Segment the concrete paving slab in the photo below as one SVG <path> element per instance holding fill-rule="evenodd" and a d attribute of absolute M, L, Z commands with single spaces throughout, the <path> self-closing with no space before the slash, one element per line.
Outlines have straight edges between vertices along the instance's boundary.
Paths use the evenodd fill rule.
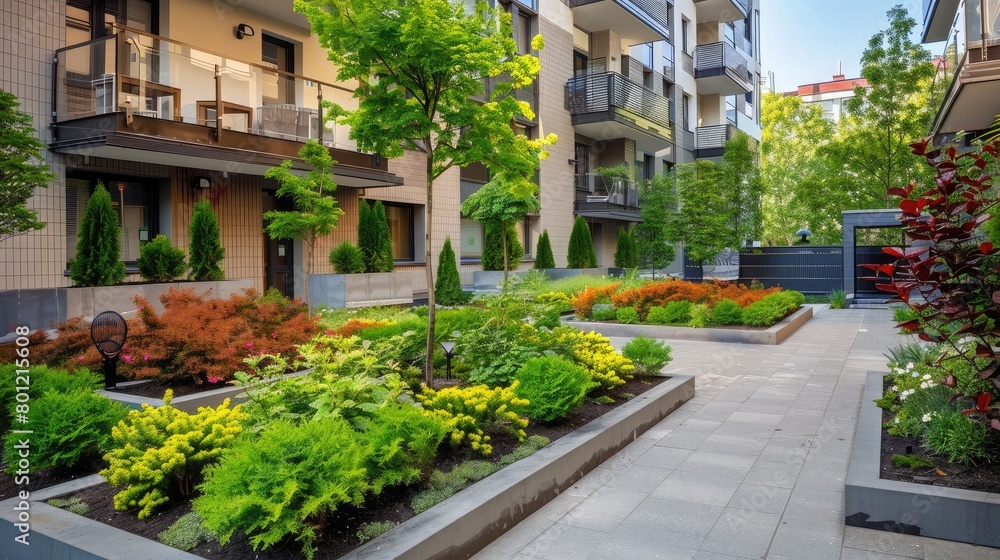
<path fill-rule="evenodd" d="M 772 537 L 781 518 L 779 514 L 772 514 L 756 511 L 731 508 L 726 508 L 722 515 L 706 538 L 699 550 L 730 555 L 735 557 L 756 559 L 764 558 L 770 546 Z"/>
<path fill-rule="evenodd" d="M 724 507 L 667 499 L 661 499 L 652 496 L 640 504 L 626 520 L 622 526 L 632 526 L 646 528 L 651 533 L 655 531 L 664 531 L 694 535 L 702 538 L 707 536 L 724 510 Z"/>
<path fill-rule="evenodd" d="M 723 506 L 727 505 L 740 485 L 740 480 L 730 477 L 715 476 L 697 472 L 674 470 L 671 475 L 652 492 L 651 498 L 680 501 L 717 506 Z"/>
<path fill-rule="evenodd" d="M 792 489 L 775 486 L 768 486 L 752 484 L 744 482 L 737 490 L 727 507 L 731 508 L 776 514 L 783 513 Z"/>

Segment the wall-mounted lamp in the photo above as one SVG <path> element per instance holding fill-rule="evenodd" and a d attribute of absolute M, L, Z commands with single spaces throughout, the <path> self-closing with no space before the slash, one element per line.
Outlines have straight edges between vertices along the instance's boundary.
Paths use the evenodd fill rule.
<path fill-rule="evenodd" d="M 211 188 L 211 182 L 209 178 L 203 176 L 199 176 L 193 178 L 192 186 L 196 189 L 207 189 Z"/>
<path fill-rule="evenodd" d="M 254 28 L 247 24 L 241 23 L 235 27 L 235 34 L 236 38 L 240 40 L 246 36 L 253 37 L 255 34 Z"/>
<path fill-rule="evenodd" d="M 568 162 L 568 164 L 573 165 L 575 165 L 579 163 L 579 160 L 577 159 L 569 159 Z"/>

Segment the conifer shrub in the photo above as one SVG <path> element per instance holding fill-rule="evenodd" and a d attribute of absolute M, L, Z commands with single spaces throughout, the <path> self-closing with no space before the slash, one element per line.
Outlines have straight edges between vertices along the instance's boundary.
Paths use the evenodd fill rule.
<path fill-rule="evenodd" d="M 74 393 L 80 391 L 92 391 L 103 388 L 103 376 L 84 368 L 79 368 L 74 371 L 42 365 L 32 365 L 27 378 L 22 374 L 18 374 L 18 366 L 12 361 L 0 365 L 0 434 L 6 434 L 12 427 L 12 421 L 14 413 L 21 413 L 16 408 L 19 403 L 16 401 L 17 387 L 29 387 L 31 394 L 35 396 L 45 395 L 49 393 Z M 30 410 L 34 405 L 30 406 L 22 410 Z M 32 355 L 37 355 L 33 350 Z"/>
<path fill-rule="evenodd" d="M 589 226 L 585 219 L 581 216 L 578 216 L 574 223 L 569 242 L 567 256 L 568 268 L 595 268 L 598 266 L 596 254 Z"/>
<path fill-rule="evenodd" d="M 422 409 L 409 403 L 394 403 L 376 409 L 371 416 L 357 423 L 364 439 L 370 442 L 370 449 L 365 464 L 372 493 L 379 494 L 384 488 L 402 484 L 413 484 L 429 473 L 436 457 L 438 447 L 445 438 L 447 429 L 445 421 L 441 416 L 424 413 Z"/>
<path fill-rule="evenodd" d="M 460 387 L 448 387 L 438 390 L 428 389 L 416 396 L 427 412 L 443 419 L 452 445 L 459 445 L 467 440 L 472 448 L 486 457 L 492 453 L 491 437 L 487 433 L 506 432 L 523 442 L 526 436 L 525 429 L 529 423 L 517 413 L 528 405 L 527 401 L 517 396 L 517 382 L 508 387 L 491 388 L 485 385 L 476 385 Z"/>
<path fill-rule="evenodd" d="M 127 411 L 124 405 L 97 394 L 89 387 L 63 391 L 54 390 L 36 393 L 42 396 L 32 399 L 27 423 L 18 423 L 17 430 L 30 430 L 31 436 L 9 433 L 6 438 L 5 449 L 8 473 L 18 469 L 19 441 L 30 437 L 31 458 L 29 472 L 33 473 L 44 468 L 71 469 L 82 466 L 99 457 L 110 441 L 112 428 L 125 418 Z M 36 369 L 31 372 L 37 378 L 40 372 Z"/>
<path fill-rule="evenodd" d="M 362 251 L 357 247 L 347 240 L 330 251 L 329 260 L 336 274 L 353 274 L 365 272 L 365 263 Z"/>
<path fill-rule="evenodd" d="M 114 209 L 110 195 L 102 183 L 98 183 L 87 203 L 84 215 L 80 223 L 76 251 L 76 258 L 69 263 L 70 276 L 75 286 L 107 286 L 121 283 L 126 276 L 126 268 L 121 259 L 121 231 L 118 213 Z"/>
<path fill-rule="evenodd" d="M 617 321 L 623 324 L 637 324 L 641 323 L 640 315 L 636 309 L 632 307 L 624 307 L 616 310 L 616 317 Z"/>
<path fill-rule="evenodd" d="M 527 360 L 516 375 L 518 397 L 528 401 L 525 411 L 530 418 L 547 422 L 562 418 L 581 406 L 586 395 L 597 384 L 591 380 L 585 369 L 561 357 L 545 356 Z"/>
<path fill-rule="evenodd" d="M 133 410 L 111 430 L 112 448 L 104 457 L 110 465 L 101 473 L 113 487 L 125 487 L 114 496 L 114 508 L 121 511 L 139 508 L 137 515 L 140 520 L 147 519 L 176 495 L 189 496 L 201 478 L 204 467 L 218 460 L 224 449 L 230 446 L 242 431 L 242 422 L 247 418 L 238 407 L 230 408 L 228 398 L 217 408 L 201 407 L 195 415 L 184 412 L 169 405 L 174 394 L 168 389 L 164 397 L 164 406 L 154 407 L 144 403 L 140 411 Z"/>
<path fill-rule="evenodd" d="M 481 257 L 481 263 L 483 270 L 494 271 L 504 271 L 503 234 L 504 229 L 502 225 L 497 223 L 487 223 L 484 228 L 484 234 L 483 249 Z M 510 226 L 506 229 L 508 258 L 508 270 L 515 269 L 523 257 L 523 247 L 519 240 L 514 226 Z"/>
<path fill-rule="evenodd" d="M 189 231 L 189 279 L 196 281 L 223 280 L 225 276 L 221 266 L 226 251 L 221 244 L 220 224 L 207 199 L 196 203 Z"/>
<path fill-rule="evenodd" d="M 805 299 L 803 295 L 795 291 L 788 290 L 773 293 L 753 303 L 744 310 L 743 317 L 744 324 L 752 326 L 769 326 L 775 324 L 804 303 Z"/>
<path fill-rule="evenodd" d="M 372 208 L 366 200 L 362 199 L 359 202 L 358 248 L 362 251 L 364 262 L 364 267 L 366 272 L 376 272 L 378 227 L 375 224 Z"/>
<path fill-rule="evenodd" d="M 690 311 L 690 318 L 687 324 L 687 326 L 694 328 L 705 328 L 708 324 L 710 317 L 710 310 L 707 304 L 703 303 L 692 304 Z"/>
<path fill-rule="evenodd" d="M 646 318 L 646 323 L 665 325 L 669 325 L 686 324 L 690 322 L 693 304 L 689 301 L 684 300 L 682 301 L 671 301 L 662 306 L 650 308 Z"/>
<path fill-rule="evenodd" d="M 640 336 L 632 339 L 622 349 L 622 355 L 634 362 L 636 374 L 649 375 L 657 374 L 665 365 L 671 361 L 671 347 L 664 341 L 660 341 Z"/>
<path fill-rule="evenodd" d="M 631 361 L 617 352 L 606 337 L 593 331 L 585 333 L 571 327 L 561 326 L 544 335 L 541 341 L 543 347 L 555 350 L 572 359 L 574 363 L 585 368 L 591 379 L 606 389 L 612 389 L 621 385 L 632 378 L 635 367 Z"/>
<path fill-rule="evenodd" d="M 394 259 L 393 250 L 387 216 L 384 205 L 381 201 L 376 201 L 372 208 L 372 217 L 375 227 L 375 240 L 372 264 L 372 269 L 368 272 L 391 272 L 394 268 Z"/>
<path fill-rule="evenodd" d="M 741 324 L 743 320 L 743 309 L 737 303 L 732 300 L 727 299 L 723 299 L 716 304 L 713 308 L 710 315 L 710 322 L 714 324 L 723 325 L 734 325 Z"/>
<path fill-rule="evenodd" d="M 439 254 L 437 276 L 435 284 L 435 301 L 442 305 L 459 305 L 467 302 L 471 295 L 462 290 L 459 274 L 456 262 L 456 256 L 452 248 L 450 237 L 446 237 L 442 250 Z"/>
<path fill-rule="evenodd" d="M 634 268 L 638 265 L 636 263 L 637 256 L 635 242 L 631 231 L 624 228 L 619 228 L 616 243 L 616 248 L 614 258 L 615 267 L 626 268 Z"/>
<path fill-rule="evenodd" d="M 145 280 L 152 282 L 169 282 L 183 274 L 187 268 L 183 249 L 173 247 L 167 237 L 159 233 L 153 240 L 140 248 L 140 255 L 136 262 L 141 277 Z"/>
<path fill-rule="evenodd" d="M 536 249 L 536 259 L 534 265 L 534 269 L 551 269 L 555 268 L 554 256 L 549 236 L 546 228 L 538 238 Z"/>

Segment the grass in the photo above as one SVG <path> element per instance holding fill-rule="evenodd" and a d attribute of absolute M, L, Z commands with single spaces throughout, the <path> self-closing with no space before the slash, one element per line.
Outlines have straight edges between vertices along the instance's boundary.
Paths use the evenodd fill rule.
<path fill-rule="evenodd" d="M 319 309 L 321 327 L 326 328 L 336 328 L 351 319 L 363 319 L 376 321 L 403 320 L 412 316 L 411 306 L 405 305 L 368 307 L 349 309 L 344 308 L 336 309 L 323 308 Z"/>

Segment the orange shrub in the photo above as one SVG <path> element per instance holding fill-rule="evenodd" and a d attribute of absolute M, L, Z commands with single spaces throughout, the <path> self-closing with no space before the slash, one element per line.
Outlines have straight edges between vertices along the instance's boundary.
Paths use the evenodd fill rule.
<path fill-rule="evenodd" d="M 351 318 L 345 323 L 334 329 L 327 329 L 325 334 L 333 336 L 338 336 L 346 338 L 352 336 L 358 332 L 366 329 L 391 324 L 387 321 L 381 321 L 355 318 Z"/>
<path fill-rule="evenodd" d="M 579 292 L 573 297 L 572 302 L 573 309 L 577 316 L 581 318 L 590 318 L 592 315 L 592 307 L 603 297 L 611 297 L 617 290 L 620 284 L 616 282 L 602 287 L 596 287 L 588 286 Z"/>
<path fill-rule="evenodd" d="M 611 298 L 612 302 L 617 308 L 628 307 L 635 307 L 643 318 L 651 307 L 664 305 L 673 301 L 688 301 L 694 303 L 703 303 L 712 306 L 724 299 L 730 299 L 745 307 L 769 294 L 780 290 L 780 288 L 771 288 L 764 290 L 751 290 L 746 287 L 734 283 L 715 280 L 701 283 L 688 282 L 671 278 L 663 281 L 651 282 L 638 287 L 622 291 Z"/>

